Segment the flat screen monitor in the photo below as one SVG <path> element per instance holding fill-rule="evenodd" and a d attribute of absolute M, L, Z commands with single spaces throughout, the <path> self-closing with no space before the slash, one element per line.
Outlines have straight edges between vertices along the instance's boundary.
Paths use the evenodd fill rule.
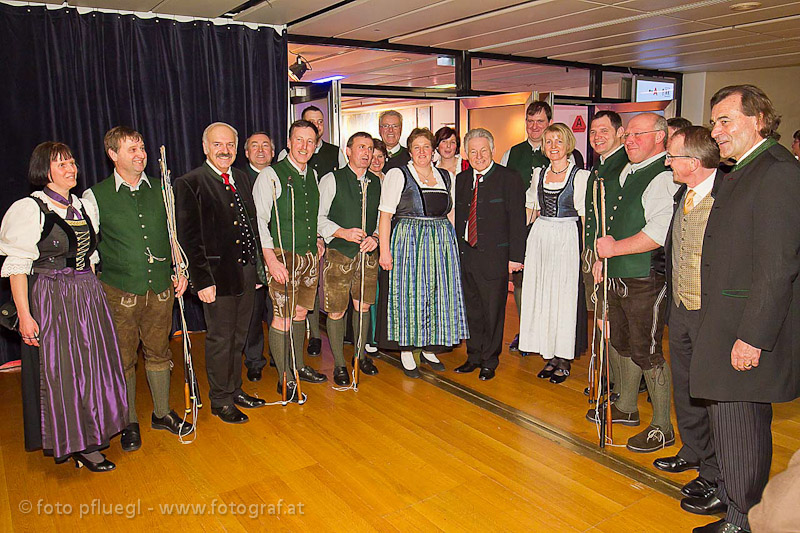
<path fill-rule="evenodd" d="M 634 86 L 634 102 L 672 101 L 675 97 L 675 80 L 664 80 L 641 78 L 636 78 Z"/>

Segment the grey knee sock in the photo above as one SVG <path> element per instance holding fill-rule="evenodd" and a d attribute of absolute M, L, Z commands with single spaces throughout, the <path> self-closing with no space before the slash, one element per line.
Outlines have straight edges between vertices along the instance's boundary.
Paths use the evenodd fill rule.
<path fill-rule="evenodd" d="M 147 370 L 146 373 L 151 392 L 154 407 L 153 411 L 156 418 L 162 418 L 169 413 L 169 399 L 170 369 L 155 371 Z"/>
<path fill-rule="evenodd" d="M 612 392 L 619 393 L 621 386 L 621 356 L 609 341 L 608 348 L 608 355 L 610 370 L 610 380 L 613 384 Z"/>
<path fill-rule="evenodd" d="M 621 411 L 627 413 L 638 412 L 638 388 L 642 374 L 641 368 L 629 357 L 620 356 L 620 379 L 619 392 L 620 396 L 615 405 Z"/>
<path fill-rule="evenodd" d="M 292 321 L 292 332 L 293 338 L 294 354 L 296 361 L 296 365 L 298 370 L 304 367 L 304 347 L 306 327 L 305 320 L 301 321 Z"/>
<path fill-rule="evenodd" d="M 270 325 L 268 339 L 270 351 L 274 360 L 278 374 L 279 381 L 282 381 L 285 364 L 286 352 L 286 339 L 288 335 L 288 332 L 283 332 Z M 286 379 L 292 379 L 294 373 L 290 372 Z"/>
<path fill-rule="evenodd" d="M 665 362 L 662 367 L 655 367 L 643 372 L 651 399 L 653 410 L 653 414 L 652 425 L 659 427 L 662 431 L 666 432 L 672 429 L 670 413 L 671 381 L 671 372 L 668 363 Z"/>
<path fill-rule="evenodd" d="M 346 366 L 346 365 L 343 353 L 343 349 L 345 326 L 345 322 L 344 317 L 337 319 L 332 319 L 328 316 L 326 324 L 327 333 L 334 359 L 334 365 L 338 367 Z"/>
<path fill-rule="evenodd" d="M 313 310 L 307 314 L 309 330 L 311 338 L 320 338 L 319 315 L 320 314 L 319 307 L 319 297 L 317 292 L 317 295 L 314 306 Z"/>
<path fill-rule="evenodd" d="M 128 401 L 128 410 L 129 424 L 138 423 L 138 415 L 136 409 L 136 370 L 135 367 L 130 371 L 125 373 L 127 397 Z"/>
<path fill-rule="evenodd" d="M 368 337 L 370 329 L 370 315 L 369 310 L 360 314 L 354 310 L 352 314 L 352 321 L 355 349 L 356 357 L 360 359 L 364 357 L 364 349 L 365 341 Z M 359 339 L 359 331 L 363 332 L 364 339 Z M 361 320 L 358 319 L 361 314 Z"/>

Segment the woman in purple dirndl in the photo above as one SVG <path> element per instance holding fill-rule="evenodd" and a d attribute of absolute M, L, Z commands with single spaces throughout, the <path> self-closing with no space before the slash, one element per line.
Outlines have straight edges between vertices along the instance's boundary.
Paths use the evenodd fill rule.
<path fill-rule="evenodd" d="M 127 424 L 127 398 L 121 358 L 111 317 L 102 288 L 93 271 L 97 238 L 92 225 L 79 199 L 69 192 L 76 184 L 77 168 L 70 149 L 62 143 L 46 142 L 36 147 L 31 157 L 28 178 L 34 186 L 43 189 L 14 203 L 4 215 L 0 229 L 0 255 L 7 256 L 0 275 L 9 277 L 19 319 L 19 332 L 23 339 L 22 360 L 23 402 L 26 450 L 40 449 L 60 463 L 72 457 L 78 467 L 85 466 L 93 472 L 112 471 L 116 466 L 100 452 Z"/>

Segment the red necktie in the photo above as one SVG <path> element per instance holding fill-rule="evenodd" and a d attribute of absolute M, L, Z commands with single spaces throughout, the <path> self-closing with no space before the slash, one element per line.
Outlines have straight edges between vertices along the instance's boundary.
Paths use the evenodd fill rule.
<path fill-rule="evenodd" d="M 230 187 L 233 192 L 235 193 L 236 191 L 235 187 L 230 182 L 230 178 L 229 174 L 225 173 L 222 173 L 221 176 L 225 185 Z"/>
<path fill-rule="evenodd" d="M 482 177 L 481 173 L 476 175 L 476 180 L 473 192 L 473 198 L 470 207 L 468 222 L 468 228 L 467 233 L 468 237 L 467 241 L 470 246 L 475 247 L 477 244 L 477 205 L 478 185 Z"/>

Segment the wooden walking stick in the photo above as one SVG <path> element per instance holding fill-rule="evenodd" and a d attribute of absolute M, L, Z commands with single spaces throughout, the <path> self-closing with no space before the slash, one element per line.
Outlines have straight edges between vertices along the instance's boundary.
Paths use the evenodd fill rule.
<path fill-rule="evenodd" d="M 603 258 L 603 302 L 602 311 L 601 352 L 600 384 L 598 388 L 605 391 L 605 415 L 602 419 L 601 432 L 601 439 L 600 448 L 605 447 L 606 443 L 613 444 L 613 422 L 611 412 L 610 367 L 608 356 L 608 350 L 609 340 L 606 334 L 608 315 L 607 317 L 608 303 L 608 258 Z M 605 188 L 604 179 L 598 175 L 597 180 L 599 184 L 600 194 L 600 216 L 602 220 L 601 229 L 602 236 L 606 236 L 607 232 L 606 219 Z M 605 386 L 602 385 L 602 379 L 604 373 L 605 375 Z M 599 393 L 598 401 L 602 395 Z"/>

